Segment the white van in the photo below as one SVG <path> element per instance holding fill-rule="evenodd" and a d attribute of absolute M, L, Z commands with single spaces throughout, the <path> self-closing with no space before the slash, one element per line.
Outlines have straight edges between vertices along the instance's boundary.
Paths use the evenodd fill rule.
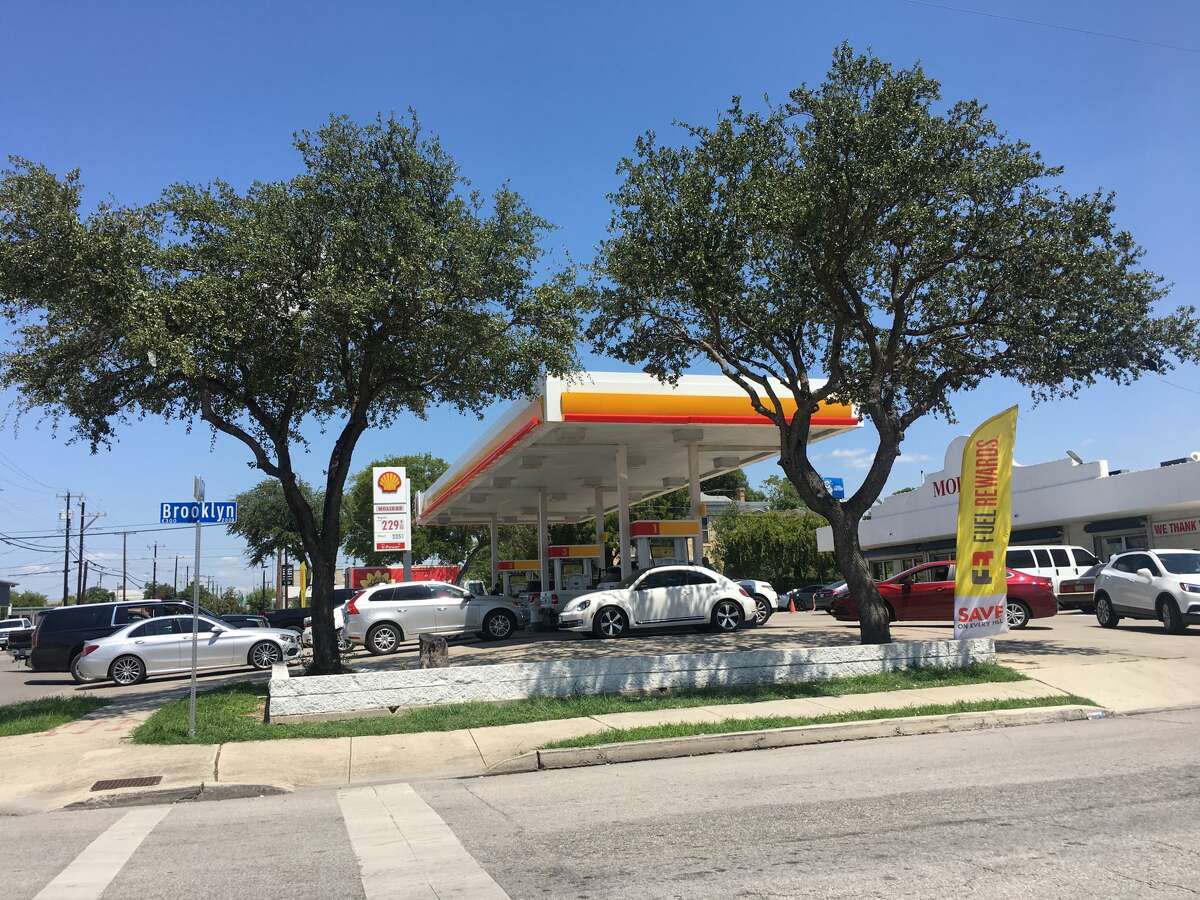
<path fill-rule="evenodd" d="M 1060 593 L 1060 585 L 1063 580 L 1075 578 L 1100 562 L 1094 554 L 1082 547 L 1066 545 L 1032 545 L 1028 546 L 1010 546 L 1006 555 L 1007 568 L 1050 579 L 1057 597 Z"/>

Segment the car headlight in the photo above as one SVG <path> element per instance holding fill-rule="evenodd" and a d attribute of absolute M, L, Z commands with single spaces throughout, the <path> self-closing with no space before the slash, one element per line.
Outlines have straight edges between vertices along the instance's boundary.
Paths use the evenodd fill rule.
<path fill-rule="evenodd" d="M 590 607 L 591 601 L 586 599 L 581 601 L 576 605 L 572 611 L 576 612 L 585 610 Z"/>
<path fill-rule="evenodd" d="M 1181 587 L 1183 591 L 1187 592 L 1200 594 L 1200 584 L 1185 583 L 1181 583 Z"/>

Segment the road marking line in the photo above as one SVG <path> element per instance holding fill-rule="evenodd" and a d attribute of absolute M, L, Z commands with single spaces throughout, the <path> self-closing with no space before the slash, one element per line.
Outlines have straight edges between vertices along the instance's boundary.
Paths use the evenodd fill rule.
<path fill-rule="evenodd" d="M 61 872 L 36 895 L 35 900 L 93 900 L 100 897 L 108 885 L 121 870 L 138 847 L 170 810 L 170 805 L 139 808 L 128 812 L 94 840 Z"/>
<path fill-rule="evenodd" d="M 339 790 L 338 799 L 351 843 L 359 862 L 361 879 L 367 900 L 417 900 L 458 898 L 508 900 L 508 896 L 467 851 L 439 815 L 406 783 Z"/>

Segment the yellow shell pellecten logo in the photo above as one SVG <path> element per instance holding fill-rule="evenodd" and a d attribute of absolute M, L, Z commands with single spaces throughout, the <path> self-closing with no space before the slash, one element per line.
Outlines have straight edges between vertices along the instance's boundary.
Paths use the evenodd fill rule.
<path fill-rule="evenodd" d="M 393 470 L 389 470 L 382 473 L 379 477 L 377 483 L 379 488 L 386 493 L 394 493 L 398 491 L 402 484 L 402 480 L 399 474 Z"/>

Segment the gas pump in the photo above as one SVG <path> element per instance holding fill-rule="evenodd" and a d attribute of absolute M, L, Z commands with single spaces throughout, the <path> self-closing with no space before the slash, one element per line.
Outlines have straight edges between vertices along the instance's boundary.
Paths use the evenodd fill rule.
<path fill-rule="evenodd" d="M 556 619 L 558 609 L 568 601 L 592 590 L 599 579 L 603 561 L 603 547 L 599 544 L 584 545 L 551 545 L 548 549 L 548 555 L 552 565 L 554 589 L 545 588 L 541 594 L 540 603 L 543 616 L 551 621 Z"/>
<path fill-rule="evenodd" d="M 693 540 L 701 535 L 701 524 L 699 520 L 643 520 L 631 523 L 630 532 L 635 548 L 634 560 L 639 569 L 644 570 L 662 565 L 693 564 L 700 565 L 700 560 L 690 560 L 689 547 Z"/>
<path fill-rule="evenodd" d="M 501 577 L 503 594 L 516 599 L 530 610 L 531 624 L 536 624 L 539 620 L 537 603 L 531 603 L 527 590 L 529 582 L 536 581 L 540 571 L 540 564 L 538 560 L 502 560 L 497 562 L 497 570 Z"/>

